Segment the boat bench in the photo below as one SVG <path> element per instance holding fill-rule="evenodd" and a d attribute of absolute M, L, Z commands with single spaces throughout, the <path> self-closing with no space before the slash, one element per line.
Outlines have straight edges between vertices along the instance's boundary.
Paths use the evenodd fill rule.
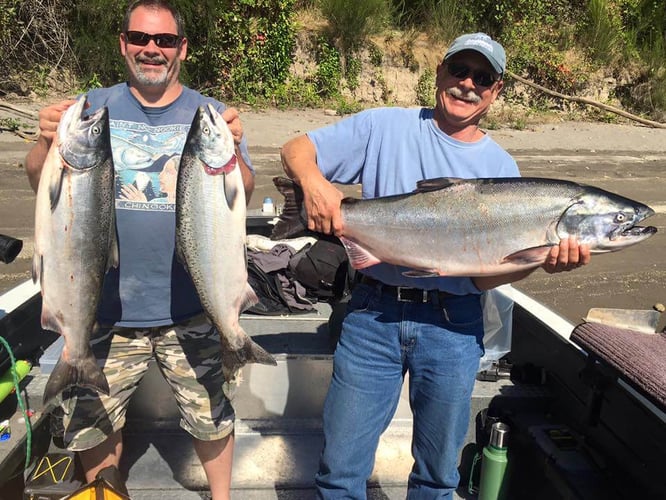
<path fill-rule="evenodd" d="M 586 351 L 590 357 L 590 363 L 602 363 L 663 411 L 666 411 L 666 333 L 647 333 L 596 323 L 589 322 L 578 325 L 574 330 L 570 339 Z"/>

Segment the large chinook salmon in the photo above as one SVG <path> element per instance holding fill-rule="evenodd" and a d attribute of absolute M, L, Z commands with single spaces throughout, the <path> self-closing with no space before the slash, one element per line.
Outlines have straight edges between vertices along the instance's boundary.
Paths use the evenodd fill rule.
<path fill-rule="evenodd" d="M 107 270 L 118 265 L 118 249 L 116 235 L 114 197 L 114 169 L 112 160 L 107 109 L 102 108 L 87 118 L 83 116 L 86 98 L 82 96 L 63 115 L 43 167 L 37 193 L 35 224 L 35 247 L 32 269 L 33 282 L 40 282 L 42 298 L 41 324 L 43 328 L 57 332 L 64 337 L 64 347 L 60 357 L 46 384 L 44 398 L 45 404 L 71 386 L 83 386 L 108 394 L 108 383 L 92 352 L 89 341 L 92 334 L 97 329 L 96 314 L 101 296 L 103 280 Z"/>
<path fill-rule="evenodd" d="M 276 364 L 274 358 L 247 335 L 239 324 L 240 313 L 259 301 L 248 282 L 246 252 L 246 201 L 242 176 L 234 151 L 233 137 L 224 120 L 212 106 L 199 107 L 192 122 L 180 162 L 176 193 L 176 249 L 178 257 L 191 276 L 204 310 L 221 337 L 223 370 L 227 380 L 231 380 L 238 369 L 248 363 Z"/>
<path fill-rule="evenodd" d="M 579 243 L 589 245 L 592 254 L 616 251 L 643 241 L 657 232 L 656 227 L 638 227 L 638 223 L 655 213 L 651 208 L 643 204 L 597 188 L 562 180 L 538 178 L 492 178 L 471 180 L 439 178 L 419 182 L 414 193 L 360 200 L 351 198 L 342 199 L 341 211 L 344 226 L 341 238 L 354 268 L 361 269 L 382 262 L 405 267 L 404 275 L 414 277 L 447 276 L 481 276 L 498 275 L 537 267 L 543 264 L 551 248 L 562 239 L 575 237 Z M 274 184 L 286 198 L 282 218 L 274 227 L 272 238 L 283 239 L 302 232 L 307 223 L 302 205 L 303 195 L 299 186 L 289 179 L 275 177 Z"/>

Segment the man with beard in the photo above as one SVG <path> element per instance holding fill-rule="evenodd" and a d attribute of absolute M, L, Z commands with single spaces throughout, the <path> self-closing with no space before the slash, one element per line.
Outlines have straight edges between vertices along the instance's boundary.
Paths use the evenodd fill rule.
<path fill-rule="evenodd" d="M 69 449 L 77 451 L 89 482 L 101 471 L 115 473 L 122 451 L 122 430 L 128 403 L 152 359 L 156 360 L 173 391 L 182 417 L 181 426 L 192 435 L 195 449 L 204 467 L 213 499 L 229 499 L 234 438 L 234 411 L 230 401 L 236 380 L 223 379 L 219 336 L 206 319 L 191 279 L 175 257 L 175 209 L 164 210 L 146 203 L 128 203 L 120 189 L 116 194 L 116 211 L 120 266 L 107 274 L 97 321 L 103 327 L 90 342 L 109 383 L 110 396 L 78 387 L 63 393 L 63 440 Z M 179 80 L 181 62 L 186 58 L 188 46 L 181 15 L 165 0 L 137 0 L 128 7 L 119 39 L 120 49 L 128 70 L 129 81 L 107 88 L 90 90 L 88 96 L 90 113 L 103 106 L 108 106 L 114 165 L 118 176 L 148 167 L 155 157 L 180 156 L 197 107 L 210 103 L 220 112 L 231 130 L 248 200 L 254 188 L 254 173 L 248 153 L 238 112 L 183 85 Z M 39 115 L 40 137 L 26 157 L 25 167 L 32 187 L 36 190 L 44 161 L 63 113 L 75 100 L 69 100 L 44 108 Z"/>
<path fill-rule="evenodd" d="M 468 427 L 472 389 L 483 348 L 482 291 L 524 278 L 532 271 L 500 276 L 469 278 L 428 277 L 420 278 L 404 276 L 405 268 L 381 263 L 362 270 L 348 305 L 334 357 L 333 374 L 324 407 L 323 423 L 325 439 L 316 481 L 319 498 L 364 498 L 380 435 L 388 427 L 397 406 L 405 372 L 410 374 L 409 398 L 413 416 L 412 448 L 414 463 L 408 481 L 408 499 L 451 498 L 459 482 L 458 457 Z M 285 172 L 303 188 L 309 230 L 338 235 L 344 232 L 339 208 L 343 195 L 331 182 L 346 184 L 361 183 L 364 199 L 412 192 L 419 180 L 441 177 L 475 178 L 519 176 L 516 162 L 478 126 L 502 89 L 506 60 L 504 48 L 482 32 L 460 36 L 452 43 L 437 70 L 435 109 L 382 108 L 364 111 L 335 124 L 292 139 L 281 149 Z M 543 268 L 548 272 L 567 271 L 590 262 L 590 249 L 573 241 L 565 241 L 552 249 Z"/>

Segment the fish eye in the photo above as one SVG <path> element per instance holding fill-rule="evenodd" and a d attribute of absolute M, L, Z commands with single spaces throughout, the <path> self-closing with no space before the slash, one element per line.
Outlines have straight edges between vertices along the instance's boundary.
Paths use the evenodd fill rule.
<path fill-rule="evenodd" d="M 202 132 L 203 134 L 208 135 L 210 134 L 210 128 L 206 126 L 204 128 L 203 126 Z"/>
<path fill-rule="evenodd" d="M 618 212 L 615 217 L 615 222 L 618 223 L 622 223 L 626 221 L 627 219 L 627 218 L 626 214 L 622 212 Z"/>
<path fill-rule="evenodd" d="M 91 132 L 96 135 L 101 133 L 101 128 L 98 126 L 94 126 L 91 128 Z"/>

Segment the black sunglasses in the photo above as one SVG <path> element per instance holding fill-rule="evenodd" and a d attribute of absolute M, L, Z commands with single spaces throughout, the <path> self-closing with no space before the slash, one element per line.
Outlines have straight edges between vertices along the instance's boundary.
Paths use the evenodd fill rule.
<path fill-rule="evenodd" d="M 463 79 L 467 78 L 470 73 L 472 74 L 472 80 L 476 86 L 490 87 L 501 78 L 488 71 L 478 70 L 473 71 L 470 67 L 462 63 L 452 62 L 447 63 L 447 70 L 450 75 L 456 78 Z"/>
<path fill-rule="evenodd" d="M 127 31 L 125 34 L 126 41 L 133 45 L 146 46 L 152 39 L 158 47 L 171 49 L 176 48 L 179 46 L 183 38 L 177 35 L 168 33 L 150 34 L 139 31 Z"/>

